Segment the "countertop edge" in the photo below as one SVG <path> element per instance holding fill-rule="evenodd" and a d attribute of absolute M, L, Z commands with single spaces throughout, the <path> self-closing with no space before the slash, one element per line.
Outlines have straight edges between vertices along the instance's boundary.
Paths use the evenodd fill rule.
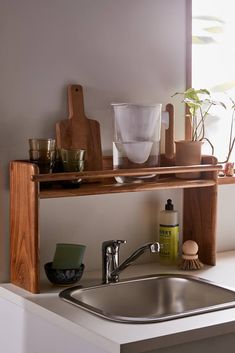
<path fill-rule="evenodd" d="M 130 325 L 111 322 L 95 316 L 78 308 L 74 312 L 74 307 L 58 298 L 58 293 L 52 293 L 32 294 L 8 283 L 0 284 L 0 296 L 7 301 L 20 306 L 41 317 L 93 344 L 113 353 L 119 352 L 126 353 L 130 353 L 134 352 L 138 353 L 147 352 L 152 350 L 190 342 L 222 335 L 235 332 L 235 308 L 227 309 L 159 323 L 147 324 L 140 325 L 138 324 Z M 235 282 L 228 268 L 235 268 L 235 251 L 227 251 L 217 255 L 217 265 L 211 267 L 207 266 L 202 270 L 189 274 L 207 279 L 220 285 L 224 285 L 235 290 Z M 142 265 L 131 266 L 126 273 L 126 277 L 133 275 L 149 274 L 158 273 L 166 272 L 175 273 L 180 273 L 175 269 L 166 268 L 159 270 L 159 264 L 146 264 Z M 186 275 L 190 272 L 184 272 Z M 94 277 L 92 273 L 90 278 Z"/>

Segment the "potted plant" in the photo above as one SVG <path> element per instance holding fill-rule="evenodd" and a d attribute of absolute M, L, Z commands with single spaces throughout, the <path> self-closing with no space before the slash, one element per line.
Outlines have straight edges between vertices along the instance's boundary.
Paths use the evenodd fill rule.
<path fill-rule="evenodd" d="M 176 150 L 175 161 L 176 165 L 196 165 L 201 164 L 201 148 L 204 141 L 207 141 L 210 145 L 212 149 L 212 155 L 214 152 L 214 148 L 210 140 L 206 137 L 205 130 L 205 122 L 209 115 L 209 112 L 214 105 L 220 105 L 226 109 L 225 103 L 213 100 L 210 93 L 207 89 L 198 89 L 190 88 L 181 93 L 177 92 L 173 96 L 182 94 L 183 98 L 182 102 L 186 104 L 187 108 L 187 113 L 186 117 L 189 119 L 191 128 L 191 138 L 188 140 L 183 140 L 175 141 L 176 146 Z M 197 173 L 190 173 L 190 178 L 198 178 L 201 174 L 196 172 Z M 183 178 L 188 178 L 189 174 L 185 173 L 181 173 L 176 176 Z"/>

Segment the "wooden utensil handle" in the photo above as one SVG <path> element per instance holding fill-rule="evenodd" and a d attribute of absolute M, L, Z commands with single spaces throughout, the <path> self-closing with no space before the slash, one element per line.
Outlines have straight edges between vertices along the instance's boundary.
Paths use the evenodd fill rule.
<path fill-rule="evenodd" d="M 165 133 L 165 157 L 168 159 L 173 159 L 174 157 L 174 106 L 171 104 L 167 104 L 166 106 L 166 110 L 169 114 L 169 126 Z"/>
<path fill-rule="evenodd" d="M 68 88 L 68 99 L 69 115 L 69 119 L 81 121 L 86 119 L 84 109 L 83 90 L 81 85 L 69 85 Z"/>

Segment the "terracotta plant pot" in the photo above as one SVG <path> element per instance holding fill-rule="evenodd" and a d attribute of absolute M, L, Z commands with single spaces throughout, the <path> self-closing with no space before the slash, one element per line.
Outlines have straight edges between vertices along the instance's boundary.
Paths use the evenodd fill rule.
<path fill-rule="evenodd" d="M 201 141 L 196 141 L 178 140 L 180 141 L 175 141 L 176 148 L 175 157 L 175 164 L 178 166 L 196 165 L 200 165 L 201 163 L 201 155 L 202 157 L 201 149 L 203 142 Z M 176 174 L 177 179 L 178 178 L 185 179 L 195 179 L 200 178 L 200 172 L 194 172 L 190 173 L 180 173 Z"/>

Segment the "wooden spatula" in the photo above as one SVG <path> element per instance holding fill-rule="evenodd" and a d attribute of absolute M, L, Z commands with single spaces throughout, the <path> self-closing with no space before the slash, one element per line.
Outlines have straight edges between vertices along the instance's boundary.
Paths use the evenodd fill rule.
<path fill-rule="evenodd" d="M 98 121 L 86 118 L 84 110 L 83 90 L 81 85 L 68 85 L 68 101 L 69 115 L 68 119 L 60 121 L 56 125 L 56 136 L 58 149 L 59 148 L 71 149 L 76 148 L 85 150 L 85 170 L 102 170 L 102 154 L 100 132 L 100 126 Z"/>

